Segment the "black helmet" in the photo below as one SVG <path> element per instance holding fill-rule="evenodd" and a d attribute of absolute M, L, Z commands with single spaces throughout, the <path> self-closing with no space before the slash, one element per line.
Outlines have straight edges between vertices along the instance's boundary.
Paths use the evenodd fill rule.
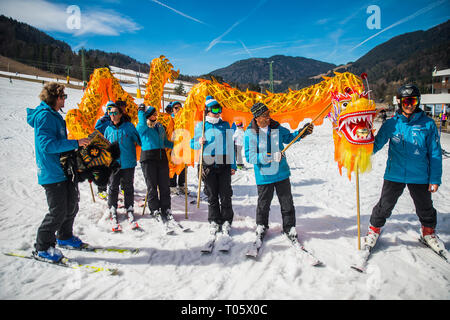
<path fill-rule="evenodd" d="M 399 99 L 407 97 L 419 97 L 419 99 L 421 95 L 419 89 L 415 86 L 411 84 L 407 84 L 400 87 L 397 91 L 397 98 Z"/>
<path fill-rule="evenodd" d="M 399 106 L 401 109 L 401 105 L 400 101 L 402 98 L 417 97 L 417 102 L 416 106 L 420 106 L 420 95 L 421 97 L 420 91 L 417 87 L 411 84 L 407 84 L 402 86 L 397 90 L 397 94 L 396 96 L 399 101 Z M 419 109 L 417 107 L 416 112 L 419 112 Z"/>

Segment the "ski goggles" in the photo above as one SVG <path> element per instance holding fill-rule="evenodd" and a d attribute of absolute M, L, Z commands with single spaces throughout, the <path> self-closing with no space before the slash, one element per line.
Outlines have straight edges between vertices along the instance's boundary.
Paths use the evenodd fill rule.
<path fill-rule="evenodd" d="M 222 113 L 222 107 L 220 106 L 214 106 L 210 108 L 209 111 L 214 114 L 217 114 Z"/>
<path fill-rule="evenodd" d="M 403 107 L 406 106 L 417 106 L 419 102 L 419 98 L 417 97 L 405 97 L 400 99 L 402 108 Z"/>
<path fill-rule="evenodd" d="M 109 111 L 109 115 L 111 115 L 115 116 L 119 114 L 119 112 L 117 111 Z"/>

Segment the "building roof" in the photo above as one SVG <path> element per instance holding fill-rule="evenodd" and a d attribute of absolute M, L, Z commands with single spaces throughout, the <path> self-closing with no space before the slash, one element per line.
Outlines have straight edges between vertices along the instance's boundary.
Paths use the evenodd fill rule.
<path fill-rule="evenodd" d="M 433 75 L 434 77 L 441 76 L 450 76 L 450 69 L 443 69 L 445 70 L 441 70 L 434 72 L 433 71 Z"/>

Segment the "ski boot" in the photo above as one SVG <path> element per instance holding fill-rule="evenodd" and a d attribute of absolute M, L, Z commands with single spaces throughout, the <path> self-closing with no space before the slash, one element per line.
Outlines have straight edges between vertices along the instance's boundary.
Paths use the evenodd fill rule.
<path fill-rule="evenodd" d="M 73 236 L 70 238 L 65 240 L 57 239 L 57 245 L 62 248 L 71 249 L 79 249 L 85 244 L 78 238 L 79 237 Z"/>
<path fill-rule="evenodd" d="M 370 251 L 370 249 L 371 251 L 376 244 L 381 232 L 381 228 L 378 228 L 373 226 L 369 226 L 367 235 L 366 236 L 364 239 L 363 248 Z"/>
<path fill-rule="evenodd" d="M 429 247 L 434 251 L 439 254 L 446 252 L 446 250 L 444 244 L 438 237 L 435 233 L 435 229 L 433 228 L 421 226 L 421 236 L 420 241 Z"/>
<path fill-rule="evenodd" d="M 231 228 L 231 223 L 230 225 L 229 221 L 225 221 L 222 225 L 222 234 L 226 236 L 230 236 L 229 235 Z"/>
<path fill-rule="evenodd" d="M 46 251 L 33 251 L 33 255 L 36 259 L 50 262 L 54 263 L 58 263 L 64 257 L 61 251 L 53 247 L 49 247 Z"/>
<path fill-rule="evenodd" d="M 214 235 L 219 232 L 220 229 L 220 225 L 217 223 L 213 221 L 211 222 L 210 223 L 209 233 L 212 235 Z"/>
<path fill-rule="evenodd" d="M 113 225 L 112 230 L 114 232 L 118 232 L 122 231 L 122 228 L 118 221 L 117 214 L 117 210 L 115 207 L 111 207 L 109 210 L 110 214 L 110 218 Z"/>

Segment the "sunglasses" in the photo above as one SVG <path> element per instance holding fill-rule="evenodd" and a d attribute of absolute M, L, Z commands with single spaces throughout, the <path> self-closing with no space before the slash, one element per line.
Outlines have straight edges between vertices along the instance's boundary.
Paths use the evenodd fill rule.
<path fill-rule="evenodd" d="M 63 94 L 59 96 L 65 100 L 66 98 L 67 100 L 68 95 L 67 97 L 67 94 Z"/>
<path fill-rule="evenodd" d="M 117 111 L 111 111 L 110 110 L 109 115 L 117 116 L 115 115 L 121 114 Z"/>
<path fill-rule="evenodd" d="M 408 97 L 404 98 L 401 98 L 401 105 L 404 106 L 414 106 L 418 105 L 419 100 L 418 97 Z"/>
<path fill-rule="evenodd" d="M 210 110 L 211 113 L 216 114 L 222 113 L 222 107 L 218 106 L 216 107 L 212 107 Z"/>

